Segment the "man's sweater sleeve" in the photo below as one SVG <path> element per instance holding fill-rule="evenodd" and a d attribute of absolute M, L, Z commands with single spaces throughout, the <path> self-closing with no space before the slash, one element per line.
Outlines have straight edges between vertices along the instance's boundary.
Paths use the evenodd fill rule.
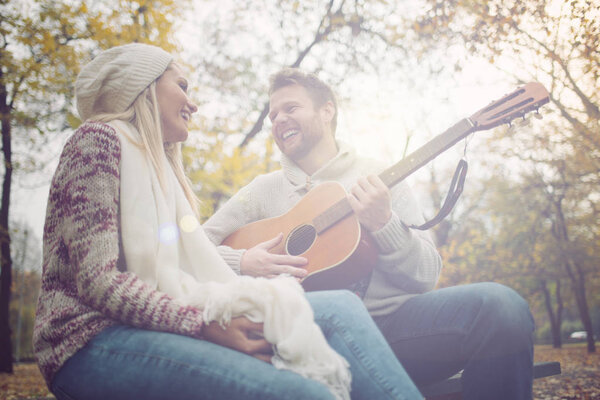
<path fill-rule="evenodd" d="M 117 266 L 120 252 L 119 239 L 119 177 L 120 145 L 118 137 L 112 128 L 104 124 L 88 123 L 77 131 L 66 146 L 55 179 L 59 186 L 50 194 L 56 197 L 50 201 L 58 209 L 52 210 L 61 221 L 55 226 L 62 231 L 61 236 L 69 262 L 74 271 L 65 271 L 76 284 L 77 295 L 84 303 L 108 317 L 125 324 L 148 329 L 167 331 L 197 337 L 201 335 L 202 322 L 201 311 L 195 308 L 177 304 L 173 299 L 149 286 L 132 273 L 119 271 Z"/>
<path fill-rule="evenodd" d="M 257 207 L 252 204 L 252 185 L 255 185 L 256 179 L 233 196 L 202 225 L 208 237 L 217 247 L 219 253 L 234 272 L 240 275 L 240 267 L 241 259 L 246 249 L 234 249 L 228 246 L 221 245 L 224 239 L 241 227 L 249 223 L 260 219 L 256 211 Z"/>
<path fill-rule="evenodd" d="M 390 283 L 409 293 L 419 293 L 431 290 L 435 287 L 442 268 L 442 261 L 429 232 L 416 230 L 407 227 L 413 224 L 420 224 L 424 222 L 420 209 L 408 185 L 403 182 L 392 189 L 392 218 L 381 230 L 371 233 L 379 247 L 380 251 L 377 268 L 388 277 Z"/>

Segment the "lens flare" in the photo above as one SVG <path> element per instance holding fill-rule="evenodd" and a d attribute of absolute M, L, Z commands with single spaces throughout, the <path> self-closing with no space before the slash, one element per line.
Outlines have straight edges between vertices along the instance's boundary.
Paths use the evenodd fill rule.
<path fill-rule="evenodd" d="M 180 229 L 184 232 L 189 233 L 193 232 L 194 231 L 198 228 L 199 224 L 197 218 L 192 215 L 186 215 L 180 219 L 179 224 Z"/>
<path fill-rule="evenodd" d="M 159 239 L 162 243 L 166 244 L 170 244 L 176 242 L 179 236 L 179 230 L 175 223 L 167 223 L 162 225 L 159 229 Z"/>

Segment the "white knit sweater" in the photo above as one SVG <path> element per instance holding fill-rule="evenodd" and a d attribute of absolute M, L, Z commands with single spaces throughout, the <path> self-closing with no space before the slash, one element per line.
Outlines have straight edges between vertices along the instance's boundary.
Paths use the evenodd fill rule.
<path fill-rule="evenodd" d="M 428 232 L 408 229 L 407 225 L 423 223 L 423 217 L 419 207 L 409 187 L 404 181 L 392 187 L 392 218 L 381 230 L 371 233 L 381 251 L 364 299 L 369 312 L 376 317 L 394 312 L 404 301 L 417 294 L 432 290 L 436 284 L 442 267 L 441 259 Z M 374 160 L 358 157 L 348 145 L 338 142 L 339 151 L 336 157 L 310 176 L 305 173 L 292 161 L 283 154 L 281 162 L 282 169 L 256 178 L 225 203 L 204 225 L 205 231 L 210 239 L 218 245 L 230 234 L 242 226 L 255 221 L 284 214 L 296 204 L 307 192 L 307 186 L 313 187 L 327 181 L 337 181 L 348 190 L 360 177 L 381 172 L 386 166 Z M 219 246 L 219 252 L 233 270 L 239 273 L 241 257 L 245 250 L 237 250 L 224 246 Z"/>

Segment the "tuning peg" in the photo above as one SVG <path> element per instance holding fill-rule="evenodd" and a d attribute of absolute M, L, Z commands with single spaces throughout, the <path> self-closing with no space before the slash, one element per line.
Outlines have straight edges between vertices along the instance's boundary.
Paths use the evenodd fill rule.
<path fill-rule="evenodd" d="M 532 115 L 537 119 L 543 119 L 543 116 L 540 112 L 539 114 L 539 110 L 535 110 L 537 111 Z"/>
<path fill-rule="evenodd" d="M 525 117 L 523 114 L 522 119 L 520 122 L 520 126 L 526 126 L 530 125 L 530 120 L 526 118 Z"/>
<path fill-rule="evenodd" d="M 506 124 L 508 125 L 507 132 L 507 133 L 511 133 L 514 132 L 514 127 L 510 121 Z"/>

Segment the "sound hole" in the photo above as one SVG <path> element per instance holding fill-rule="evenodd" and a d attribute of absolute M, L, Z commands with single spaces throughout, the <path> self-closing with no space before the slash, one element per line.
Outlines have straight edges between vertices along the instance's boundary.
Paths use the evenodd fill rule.
<path fill-rule="evenodd" d="M 301 254 L 308 250 L 314 242 L 316 237 L 316 231 L 314 227 L 310 225 L 303 225 L 300 226 L 290 233 L 286 245 L 286 249 L 288 254 L 296 256 Z"/>

